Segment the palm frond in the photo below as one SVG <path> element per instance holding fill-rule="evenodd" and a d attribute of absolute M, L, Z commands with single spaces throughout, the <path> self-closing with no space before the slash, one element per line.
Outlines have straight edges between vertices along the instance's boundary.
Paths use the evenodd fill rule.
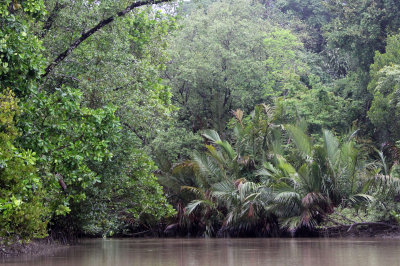
<path fill-rule="evenodd" d="M 220 141 L 221 141 L 219 134 L 214 130 L 208 129 L 209 130 L 205 130 L 202 134 L 202 136 L 210 140 L 215 143 L 215 142 Z"/>
<path fill-rule="evenodd" d="M 368 204 L 374 201 L 376 199 L 372 196 L 367 194 L 363 194 L 359 193 L 361 194 L 356 194 L 349 197 L 349 201 L 353 203 L 354 204 Z"/>
<path fill-rule="evenodd" d="M 307 209 L 315 209 L 315 208 L 319 209 L 323 211 L 329 204 L 329 199 L 325 197 L 322 193 L 312 192 L 310 192 L 302 198 L 302 205 Z"/>
<path fill-rule="evenodd" d="M 301 224 L 301 216 L 291 216 L 293 217 L 283 218 L 280 221 L 280 223 L 282 228 L 286 228 L 294 232 Z"/>
<path fill-rule="evenodd" d="M 323 133 L 324 145 L 327 152 L 328 158 L 330 162 L 332 165 L 336 165 L 336 164 L 338 160 L 338 156 L 340 151 L 339 148 L 339 143 L 336 137 L 328 130 L 323 130 Z"/>
<path fill-rule="evenodd" d="M 301 201 L 301 197 L 299 193 L 294 191 L 283 191 L 285 192 L 281 192 L 276 195 L 274 201 L 280 204 L 286 204 L 295 202 L 299 202 Z"/>
<path fill-rule="evenodd" d="M 210 177 L 216 182 L 220 181 L 226 178 L 223 171 L 219 165 L 217 163 L 207 156 L 203 154 L 196 153 L 193 157 L 193 161 L 196 165 L 196 169 L 197 168 L 200 175 L 203 179 L 204 185 L 210 186 L 209 182 L 207 181 L 207 177 Z"/>
<path fill-rule="evenodd" d="M 388 167 L 386 163 L 385 157 L 382 151 L 380 151 L 376 149 L 375 150 L 378 154 L 381 160 L 381 163 L 384 170 L 385 175 L 389 175 Z"/>
<path fill-rule="evenodd" d="M 185 214 L 189 215 L 190 214 L 194 211 L 200 206 L 203 205 L 210 206 L 210 203 L 206 200 L 192 200 L 185 208 Z"/>
<path fill-rule="evenodd" d="M 342 145 L 341 150 L 340 158 L 341 162 L 341 175 L 344 182 L 348 182 L 348 186 L 350 189 L 350 193 L 353 194 L 356 192 L 357 188 L 357 179 L 356 170 L 358 159 L 358 152 L 356 148 L 355 147 L 353 142 L 347 142 Z"/>
<path fill-rule="evenodd" d="M 269 120 L 272 120 L 274 115 L 275 115 L 275 108 L 276 107 L 265 104 L 261 104 L 262 108 L 263 107 L 266 114 Z"/>
<path fill-rule="evenodd" d="M 181 190 L 187 190 L 198 196 L 202 198 L 205 198 L 205 192 L 201 189 L 196 187 L 190 186 L 181 186 Z"/>
<path fill-rule="evenodd" d="M 193 162 L 194 161 L 188 160 L 186 161 L 185 161 L 173 166 L 171 173 L 174 175 L 178 175 L 184 172 L 189 170 L 193 170 L 194 165 Z"/>
<path fill-rule="evenodd" d="M 243 202 L 246 197 L 246 195 L 250 194 L 252 192 L 256 191 L 258 185 L 252 182 L 243 182 L 245 183 L 240 183 L 238 187 L 240 198 L 241 202 L 242 200 Z"/>
<path fill-rule="evenodd" d="M 278 167 L 280 170 L 284 171 L 284 173 L 288 176 L 292 176 L 297 174 L 297 173 L 296 169 L 281 156 L 277 155 Z"/>
<path fill-rule="evenodd" d="M 236 157 L 237 156 L 236 153 L 230 144 L 226 141 L 216 141 L 215 143 L 221 147 L 225 152 L 230 160 L 234 160 Z"/>
<path fill-rule="evenodd" d="M 255 173 L 256 176 L 267 176 L 265 177 L 271 176 L 272 173 L 266 169 L 264 168 L 262 168 L 255 171 Z"/>
<path fill-rule="evenodd" d="M 290 137 L 294 140 L 294 144 L 295 143 L 297 148 L 302 155 L 305 156 L 311 157 L 312 156 L 311 151 L 312 148 L 311 141 L 304 131 L 300 129 L 300 128 L 293 125 L 285 125 L 285 130 L 286 128 L 289 133 Z"/>
<path fill-rule="evenodd" d="M 272 130 L 272 134 L 271 147 L 272 151 L 274 154 L 283 155 L 284 151 L 284 149 L 282 143 L 282 134 L 281 130 L 278 130 L 278 128 L 273 128 Z"/>
<path fill-rule="evenodd" d="M 219 200 L 221 200 L 225 202 L 225 204 L 230 205 L 233 200 L 235 200 L 236 188 L 234 184 L 230 181 L 224 181 L 216 183 L 212 186 L 212 196 Z"/>
<path fill-rule="evenodd" d="M 205 145 L 205 146 L 209 152 L 209 153 L 213 159 L 217 160 L 220 165 L 222 166 L 222 165 L 226 164 L 225 160 L 221 152 L 217 150 L 214 146 L 210 145 Z"/>

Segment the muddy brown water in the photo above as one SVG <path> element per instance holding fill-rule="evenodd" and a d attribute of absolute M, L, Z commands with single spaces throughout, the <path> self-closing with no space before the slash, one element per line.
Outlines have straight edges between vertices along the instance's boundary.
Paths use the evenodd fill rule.
<path fill-rule="evenodd" d="M 79 245 L 69 247 L 45 256 L 31 256 L 25 255 L 19 257 L 0 259 L 0 265 L 25 266 L 30 265 L 51 266 L 122 266 L 129 265 L 158 266 L 168 266 L 177 265 L 181 266 L 200 265 L 220 266 L 237 265 L 250 266 L 254 265 L 289 266 L 306 266 L 310 265 L 317 266 L 389 266 L 400 265 L 400 240 L 384 239 L 104 239 L 83 240 Z"/>

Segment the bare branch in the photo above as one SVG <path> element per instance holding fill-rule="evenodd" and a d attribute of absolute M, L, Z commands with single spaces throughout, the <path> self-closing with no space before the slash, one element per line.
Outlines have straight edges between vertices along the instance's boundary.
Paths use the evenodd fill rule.
<path fill-rule="evenodd" d="M 75 49 L 84 41 L 100 29 L 114 21 L 117 17 L 121 17 L 125 15 L 129 12 L 138 7 L 151 4 L 157 4 L 166 2 L 170 2 L 173 0 L 144 0 L 142 1 L 135 2 L 128 6 L 123 10 L 110 17 L 107 18 L 101 21 L 95 26 L 89 30 L 85 32 L 68 47 L 63 53 L 59 54 L 57 58 L 45 69 L 45 72 L 42 77 L 45 77 L 61 62 Z"/>

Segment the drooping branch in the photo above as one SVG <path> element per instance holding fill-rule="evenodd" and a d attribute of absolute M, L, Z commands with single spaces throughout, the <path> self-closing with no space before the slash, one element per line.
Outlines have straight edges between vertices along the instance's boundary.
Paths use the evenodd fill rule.
<path fill-rule="evenodd" d="M 45 72 L 42 77 L 45 77 L 61 62 L 75 49 L 84 41 L 100 29 L 114 21 L 117 17 L 121 17 L 125 15 L 134 9 L 141 6 L 152 4 L 157 4 L 166 2 L 170 2 L 173 0 L 145 0 L 141 1 L 135 2 L 128 6 L 123 10 L 99 22 L 97 25 L 85 32 L 68 47 L 63 53 L 59 54 L 57 58 L 45 69 Z"/>

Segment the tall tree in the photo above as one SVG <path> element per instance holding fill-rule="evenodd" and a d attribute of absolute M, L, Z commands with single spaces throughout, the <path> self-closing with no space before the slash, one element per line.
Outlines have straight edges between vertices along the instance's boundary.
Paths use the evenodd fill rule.
<path fill-rule="evenodd" d="M 44 202 L 45 192 L 42 181 L 38 175 L 35 164 L 37 158 L 34 152 L 20 146 L 16 140 L 21 134 L 21 129 L 17 126 L 21 113 L 21 99 L 26 99 L 34 91 L 37 80 L 43 72 L 44 61 L 41 53 L 42 47 L 40 41 L 30 31 L 30 25 L 39 17 L 45 13 L 43 1 L 15 1 L 8 0 L 0 2 L 0 129 L 0 237 L 7 240 L 21 238 L 26 241 L 33 237 L 44 237 L 46 233 L 46 227 L 49 215 L 48 209 Z"/>
<path fill-rule="evenodd" d="M 375 127 L 375 136 L 381 143 L 390 142 L 390 146 L 393 146 L 395 141 L 400 140 L 400 124 L 397 118 L 400 114 L 399 103 L 400 99 L 399 96 L 400 82 L 399 78 L 400 70 L 400 35 L 398 34 L 390 37 L 388 39 L 385 53 L 376 52 L 374 60 L 374 64 L 371 65 L 370 76 L 371 80 L 368 86 L 369 91 L 373 96 L 371 107 L 368 112 L 368 116 Z"/>
<path fill-rule="evenodd" d="M 182 107 L 180 114 L 183 120 L 189 119 L 194 131 L 203 128 L 213 127 L 222 132 L 229 117 L 229 111 L 239 107 L 249 111 L 256 103 L 267 100 L 271 101 L 271 97 L 275 95 L 286 95 L 299 87 L 299 75 L 304 69 L 304 64 L 298 59 L 302 46 L 296 37 L 288 30 L 280 29 L 264 19 L 265 8 L 260 3 L 243 0 L 237 0 L 232 2 L 223 1 L 215 2 L 203 9 L 194 10 L 187 18 L 182 21 L 182 29 L 173 36 L 170 51 L 173 57 L 167 68 L 166 75 L 175 91 L 173 100 L 177 105 Z"/>
<path fill-rule="evenodd" d="M 352 1 L 331 0 L 327 1 L 328 9 L 334 19 L 325 27 L 325 33 L 330 49 L 340 48 L 340 53 L 348 53 L 350 56 L 347 63 L 351 71 L 360 68 L 364 71 L 368 70 L 369 66 L 373 61 L 373 56 L 376 50 L 383 52 L 385 48 L 385 41 L 388 34 L 396 33 L 400 25 L 400 2 L 393 0 L 358 0 Z"/>

